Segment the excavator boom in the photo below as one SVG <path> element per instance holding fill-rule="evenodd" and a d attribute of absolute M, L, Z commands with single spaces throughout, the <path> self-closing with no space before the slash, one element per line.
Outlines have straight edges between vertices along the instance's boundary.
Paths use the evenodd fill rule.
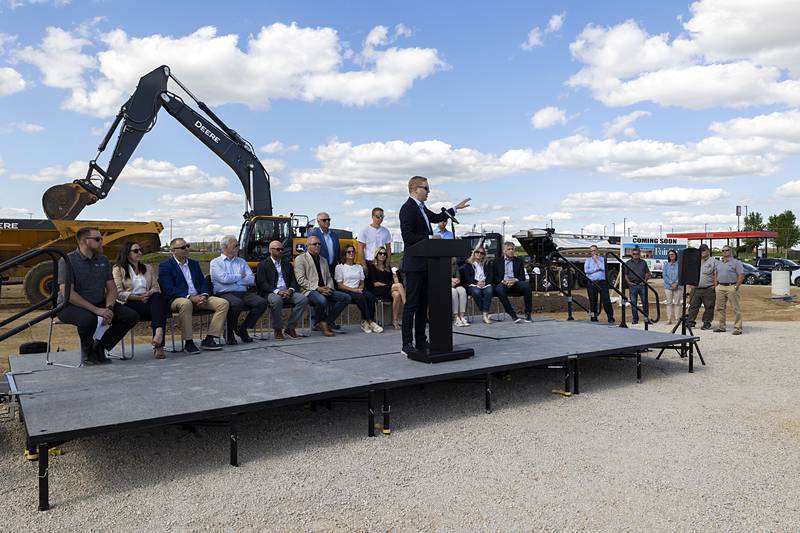
<path fill-rule="evenodd" d="M 196 100 L 185 86 L 171 74 L 169 67 L 161 66 L 142 77 L 136 89 L 129 99 L 120 109 L 114 122 L 98 148 L 98 154 L 89 164 L 86 176 L 71 183 L 53 186 L 46 191 L 42 198 L 43 210 L 49 219 L 74 220 L 85 207 L 105 198 L 113 186 L 144 135 L 155 125 L 158 112 L 162 107 L 235 171 L 244 189 L 247 202 L 245 218 L 255 215 L 272 215 L 272 207 L 269 176 L 249 143 L 226 125 L 203 102 Z M 171 77 L 198 105 L 211 119 L 201 115 L 189 106 L 178 96 L 167 91 L 167 82 Z M 97 159 L 104 150 L 120 123 L 122 124 L 115 148 L 105 169 L 97 164 Z"/>

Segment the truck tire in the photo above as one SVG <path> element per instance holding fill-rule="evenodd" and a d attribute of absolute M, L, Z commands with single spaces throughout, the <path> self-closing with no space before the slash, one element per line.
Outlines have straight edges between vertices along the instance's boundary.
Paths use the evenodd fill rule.
<path fill-rule="evenodd" d="M 55 283 L 52 262 L 48 260 L 39 263 L 29 270 L 24 279 L 24 290 L 27 298 L 32 305 L 50 297 Z"/>

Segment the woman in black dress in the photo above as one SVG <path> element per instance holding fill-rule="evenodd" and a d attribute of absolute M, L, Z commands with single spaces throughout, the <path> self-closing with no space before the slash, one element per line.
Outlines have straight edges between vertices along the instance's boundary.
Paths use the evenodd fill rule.
<path fill-rule="evenodd" d="M 405 290 L 398 277 L 397 269 L 389 267 L 387 251 L 385 247 L 379 247 L 377 250 L 372 262 L 368 264 L 368 268 L 366 278 L 366 288 L 377 298 L 387 301 L 391 299 L 392 303 L 392 317 L 393 327 L 396 331 L 400 329 L 399 317 L 401 316 L 406 297 Z"/>

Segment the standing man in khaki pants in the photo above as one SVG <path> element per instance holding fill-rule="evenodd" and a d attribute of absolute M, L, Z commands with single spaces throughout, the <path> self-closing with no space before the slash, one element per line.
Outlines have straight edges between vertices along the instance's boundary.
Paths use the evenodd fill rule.
<path fill-rule="evenodd" d="M 732 305 L 734 313 L 734 335 L 742 335 L 742 322 L 739 289 L 745 278 L 743 266 L 739 260 L 733 257 L 730 246 L 726 245 L 722 248 L 723 257 L 716 266 L 715 275 L 716 308 L 715 313 L 718 320 L 718 326 L 714 332 L 726 332 L 726 305 L 729 300 Z"/>
<path fill-rule="evenodd" d="M 222 336 L 226 315 L 229 309 L 229 302 L 219 297 L 209 296 L 209 287 L 198 262 L 189 258 L 189 245 L 183 238 L 176 238 L 169 242 L 173 257 L 159 264 L 159 283 L 161 287 L 163 298 L 169 306 L 171 312 L 177 312 L 181 330 L 184 351 L 190 354 L 197 354 L 200 350 L 193 341 L 193 330 L 192 315 L 194 308 L 214 311 L 207 335 L 201 342 L 201 347 L 205 350 L 221 350 L 222 346 L 217 339 Z"/>

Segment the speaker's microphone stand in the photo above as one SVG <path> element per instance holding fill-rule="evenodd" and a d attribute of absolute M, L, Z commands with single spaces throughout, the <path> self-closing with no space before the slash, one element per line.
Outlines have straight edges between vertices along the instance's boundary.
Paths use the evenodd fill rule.
<path fill-rule="evenodd" d="M 681 327 L 681 334 L 685 337 L 687 332 L 694 337 L 694 333 L 689 323 L 687 316 L 686 297 L 687 299 L 687 287 L 684 283 L 683 288 L 682 311 L 680 319 L 671 330 L 671 334 L 675 334 L 678 328 Z M 688 350 L 690 356 L 692 355 L 695 348 L 701 364 L 706 366 L 700 349 L 696 342 L 692 343 L 682 343 L 679 351 L 675 348 L 679 353 L 681 358 L 685 358 Z M 656 359 L 660 358 L 667 347 L 663 347 L 659 352 Z M 690 357 L 690 366 L 689 372 L 693 371 L 692 357 Z"/>

